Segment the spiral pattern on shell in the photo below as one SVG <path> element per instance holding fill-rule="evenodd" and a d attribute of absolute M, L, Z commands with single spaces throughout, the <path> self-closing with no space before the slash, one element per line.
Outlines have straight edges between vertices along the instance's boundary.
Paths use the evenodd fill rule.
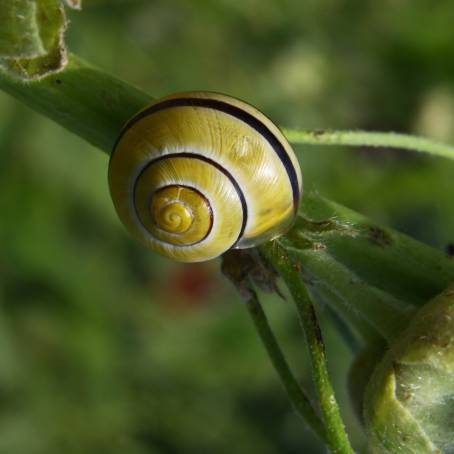
<path fill-rule="evenodd" d="M 120 218 L 132 234 L 156 252 L 179 261 L 202 261 L 216 257 L 232 247 L 242 248 L 250 247 L 273 238 L 285 232 L 293 222 L 301 193 L 302 178 L 298 162 L 290 146 L 281 132 L 270 120 L 253 107 L 241 101 L 224 95 L 202 92 L 195 92 L 169 96 L 150 105 L 131 119 L 124 127 L 115 145 L 109 164 L 109 186 L 113 201 Z"/>

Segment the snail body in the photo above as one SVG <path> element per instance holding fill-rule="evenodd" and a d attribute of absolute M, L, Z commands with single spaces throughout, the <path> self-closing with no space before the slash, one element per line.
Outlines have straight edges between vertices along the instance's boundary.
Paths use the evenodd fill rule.
<path fill-rule="evenodd" d="M 295 217 L 302 186 L 302 177 L 297 159 L 282 133 L 270 120 L 253 107 L 241 101 L 224 95 L 204 92 L 194 92 L 168 96 L 155 102 L 137 114 L 125 125 L 114 147 L 109 164 L 109 186 L 112 198 L 119 217 L 131 233 L 154 251 L 178 261 L 191 262 L 209 260 L 232 248 L 244 248 L 251 247 L 278 236 L 290 227 Z"/>

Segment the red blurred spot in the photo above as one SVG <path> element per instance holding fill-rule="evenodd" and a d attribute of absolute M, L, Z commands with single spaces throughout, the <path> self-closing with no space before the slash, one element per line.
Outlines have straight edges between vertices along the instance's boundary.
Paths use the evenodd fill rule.
<path fill-rule="evenodd" d="M 213 302 L 212 296 L 218 276 L 216 276 L 211 265 L 203 264 L 187 264 L 177 265 L 169 274 L 166 288 L 166 292 L 169 297 L 172 306 L 180 308 L 184 307 L 189 308 L 204 306 Z"/>

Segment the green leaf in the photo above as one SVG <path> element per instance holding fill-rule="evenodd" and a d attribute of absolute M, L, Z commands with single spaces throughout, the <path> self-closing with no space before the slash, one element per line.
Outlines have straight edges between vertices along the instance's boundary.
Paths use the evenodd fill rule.
<path fill-rule="evenodd" d="M 15 0 L 11 1 L 4 1 L 0 10 L 0 57 L 12 58 L 25 57 L 31 58 L 45 54 L 45 50 L 40 35 L 40 30 L 37 21 L 37 3 L 29 0 Z"/>
<path fill-rule="evenodd" d="M 63 7 L 60 0 L 3 0 L 0 12 L 0 68 L 11 76 L 25 81 L 29 80 L 38 79 L 63 68 L 67 61 L 63 38 L 66 27 L 66 20 Z"/>

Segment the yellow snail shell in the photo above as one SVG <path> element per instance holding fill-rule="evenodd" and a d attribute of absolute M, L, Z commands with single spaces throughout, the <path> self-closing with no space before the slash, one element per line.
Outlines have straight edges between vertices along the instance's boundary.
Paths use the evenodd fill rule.
<path fill-rule="evenodd" d="M 295 217 L 302 189 L 302 176 L 296 156 L 280 130 L 258 110 L 244 102 L 225 95 L 205 92 L 192 92 L 168 96 L 153 103 L 133 117 L 122 130 L 110 158 L 108 179 L 111 195 L 119 217 L 133 236 L 158 253 L 178 261 L 189 262 L 205 261 L 217 257 L 231 248 L 248 248 L 279 236 L 290 227 Z"/>

